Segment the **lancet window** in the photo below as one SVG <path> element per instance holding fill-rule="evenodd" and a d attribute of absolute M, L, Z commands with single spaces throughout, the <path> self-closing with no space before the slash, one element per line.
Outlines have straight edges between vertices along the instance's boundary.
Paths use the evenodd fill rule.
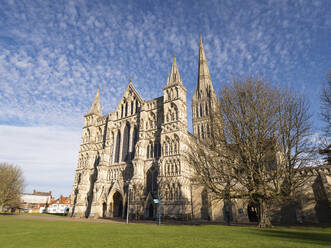
<path fill-rule="evenodd" d="M 208 101 L 207 103 L 206 101 L 205 106 L 205 110 L 207 116 L 209 113 Z"/>
<path fill-rule="evenodd" d="M 129 154 L 130 140 L 130 127 L 129 123 L 127 123 L 124 129 L 123 136 L 122 153 L 122 161 L 127 161 L 128 159 Z"/>
<path fill-rule="evenodd" d="M 88 143 L 90 140 L 90 130 L 91 129 L 87 128 L 85 133 L 84 134 L 83 139 L 83 143 Z"/>
<path fill-rule="evenodd" d="M 163 189 L 165 201 L 166 200 L 170 201 L 175 200 L 180 200 L 182 196 L 181 191 L 181 187 L 180 183 L 172 183 L 165 185 L 165 187 Z"/>
<path fill-rule="evenodd" d="M 97 142 L 101 142 L 102 140 L 102 129 L 99 127 L 97 131 Z"/>
<path fill-rule="evenodd" d="M 129 116 L 128 115 L 128 104 L 126 101 L 125 106 L 125 117 Z"/>
<path fill-rule="evenodd" d="M 130 111 L 131 109 L 131 115 L 133 115 L 134 106 L 134 102 L 132 100 L 131 102 L 131 106 Z"/>
<path fill-rule="evenodd" d="M 200 104 L 200 117 L 204 116 L 203 115 L 203 110 L 201 102 Z"/>
<path fill-rule="evenodd" d="M 114 156 L 115 154 L 114 162 L 117 163 L 119 162 L 120 149 L 121 137 L 121 133 L 119 129 L 116 136 L 115 148 L 115 152 Z"/>
<path fill-rule="evenodd" d="M 205 138 L 204 125 L 203 123 L 201 126 L 201 136 L 203 140 Z"/>
<path fill-rule="evenodd" d="M 156 158 L 160 156 L 160 146 L 159 142 L 151 141 L 150 141 L 147 147 L 147 152 L 146 157 L 149 158 Z"/>
<path fill-rule="evenodd" d="M 171 107 L 169 108 L 167 112 L 166 117 L 167 122 L 171 121 L 175 121 L 178 120 L 178 110 L 177 106 L 173 103 L 171 103 Z"/>

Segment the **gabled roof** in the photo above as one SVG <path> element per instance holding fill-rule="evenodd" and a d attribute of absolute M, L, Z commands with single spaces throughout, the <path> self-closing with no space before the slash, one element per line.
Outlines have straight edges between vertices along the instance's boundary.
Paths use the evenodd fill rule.
<path fill-rule="evenodd" d="M 131 90 L 132 94 L 133 93 L 141 104 L 145 102 L 145 101 L 141 96 L 137 90 L 135 88 L 132 82 L 132 78 L 130 76 L 130 78 L 128 86 L 122 96 L 121 101 L 120 99 L 119 103 L 116 108 L 115 113 L 116 111 L 119 107 L 121 103 L 123 100 L 123 98 L 126 98 Z"/>
<path fill-rule="evenodd" d="M 135 88 L 132 82 L 132 77 L 130 77 L 129 83 L 127 88 L 124 94 L 123 93 L 123 97 L 125 93 L 130 89 L 131 89 L 139 100 L 140 102 L 144 102 L 144 100 L 140 95 L 139 93 Z"/>

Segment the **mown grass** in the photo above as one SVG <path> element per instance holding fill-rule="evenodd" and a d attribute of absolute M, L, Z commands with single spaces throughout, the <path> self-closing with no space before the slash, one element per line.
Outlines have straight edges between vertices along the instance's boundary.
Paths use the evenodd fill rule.
<path fill-rule="evenodd" d="M 277 227 L 267 230 L 263 230 L 250 226 L 233 226 L 211 225 L 196 226 L 180 225 L 181 226 L 168 225 L 158 226 L 150 224 L 134 224 L 82 222 L 60 221 L 23 219 L 13 216 L 0 216 L 0 247 L 4 248 L 15 247 L 50 247 L 78 247 L 82 248 L 87 247 L 196 247 L 220 247 L 224 248 L 229 247 L 243 247 L 247 248 L 252 247 L 256 248 L 261 247 L 301 247 L 331 247 L 331 228 L 309 227 Z"/>

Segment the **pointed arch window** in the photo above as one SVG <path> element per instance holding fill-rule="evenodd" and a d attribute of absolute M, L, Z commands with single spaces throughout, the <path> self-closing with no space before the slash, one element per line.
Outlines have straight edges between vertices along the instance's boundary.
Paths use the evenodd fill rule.
<path fill-rule="evenodd" d="M 91 133 L 89 127 L 87 130 L 87 142 L 91 141 L 90 140 Z"/>
<path fill-rule="evenodd" d="M 170 150 L 169 154 L 172 155 L 173 153 L 173 140 L 170 144 Z"/>
<path fill-rule="evenodd" d="M 165 154 L 167 157 L 168 153 L 168 143 L 166 143 L 165 146 Z"/>
<path fill-rule="evenodd" d="M 157 157 L 155 158 L 159 157 L 158 150 L 159 143 L 157 142 L 155 143 L 154 144 L 154 157 Z"/>
<path fill-rule="evenodd" d="M 201 128 L 201 134 L 203 140 L 205 137 L 204 129 L 204 125 L 202 123 Z"/>
<path fill-rule="evenodd" d="M 154 156 L 154 144 L 152 141 L 150 144 L 151 147 L 149 151 L 150 151 L 150 157 L 153 158 Z"/>
<path fill-rule="evenodd" d="M 127 161 L 128 159 L 129 150 L 130 144 L 130 127 L 129 123 L 127 123 L 124 129 L 123 136 L 122 153 L 122 161 Z"/>
<path fill-rule="evenodd" d="M 198 134 L 198 138 L 200 138 L 200 126 L 198 124 L 197 129 L 198 132 L 196 133 Z"/>
<path fill-rule="evenodd" d="M 130 107 L 131 111 L 131 115 L 133 115 L 134 106 L 134 102 L 132 100 L 131 103 L 131 109 Z"/>
<path fill-rule="evenodd" d="M 206 115 L 210 114 L 209 113 L 208 104 L 208 102 L 205 103 L 205 107 Z"/>
<path fill-rule="evenodd" d="M 98 141 L 101 142 L 102 140 L 102 134 L 103 132 L 101 128 L 99 126 L 98 133 Z"/>
<path fill-rule="evenodd" d="M 132 154 L 132 159 L 134 158 L 135 154 L 135 147 L 138 140 L 138 131 L 136 125 L 134 128 L 133 135 L 133 139 Z"/>
<path fill-rule="evenodd" d="M 117 163 L 119 162 L 120 146 L 121 137 L 121 133 L 119 129 L 116 137 L 115 156 L 114 162 Z"/>

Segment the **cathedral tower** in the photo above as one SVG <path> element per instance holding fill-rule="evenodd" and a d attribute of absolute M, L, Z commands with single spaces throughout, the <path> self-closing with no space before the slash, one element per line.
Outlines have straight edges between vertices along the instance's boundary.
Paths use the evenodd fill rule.
<path fill-rule="evenodd" d="M 187 131 L 186 91 L 181 79 L 176 62 L 176 57 L 174 54 L 170 75 L 165 86 L 163 88 L 164 95 L 163 99 L 164 117 L 161 134 L 161 139 L 162 155 L 160 163 L 159 175 L 160 195 L 164 204 L 164 209 L 168 212 L 168 216 L 177 217 L 184 214 L 186 209 L 185 205 L 186 203 L 185 199 L 189 199 L 189 196 L 185 189 L 187 183 L 185 174 L 187 170 L 184 168 L 183 149 L 185 142 Z"/>
<path fill-rule="evenodd" d="M 74 207 L 72 210 L 72 214 L 75 214 L 75 210 L 79 212 L 81 216 L 88 216 L 90 211 L 92 198 L 93 186 L 96 176 L 96 167 L 98 163 L 99 158 L 98 149 L 96 143 L 98 142 L 99 136 L 97 128 L 97 119 L 102 116 L 102 112 L 100 104 L 100 98 L 99 87 L 96 94 L 96 95 L 88 113 L 84 117 L 84 126 L 82 132 L 82 137 L 78 159 L 78 166 L 76 170 L 76 174 L 74 184 L 72 197 L 74 205 Z"/>
<path fill-rule="evenodd" d="M 177 129 L 187 130 L 186 102 L 186 90 L 182 83 L 182 80 L 180 76 L 176 62 L 176 57 L 174 54 L 173 60 L 172 69 L 171 67 L 170 77 L 168 77 L 166 86 L 163 87 L 164 97 L 164 124 L 171 123 L 175 123 L 179 125 Z"/>
<path fill-rule="evenodd" d="M 193 96 L 192 103 L 192 113 L 193 133 L 196 137 L 200 139 L 204 139 L 210 136 L 210 129 L 211 131 L 210 122 L 210 116 L 211 112 L 215 110 L 218 104 L 218 102 L 215 91 L 213 87 L 209 71 L 206 57 L 201 36 L 200 38 L 199 58 L 198 75 L 198 80 L 196 88 Z"/>

